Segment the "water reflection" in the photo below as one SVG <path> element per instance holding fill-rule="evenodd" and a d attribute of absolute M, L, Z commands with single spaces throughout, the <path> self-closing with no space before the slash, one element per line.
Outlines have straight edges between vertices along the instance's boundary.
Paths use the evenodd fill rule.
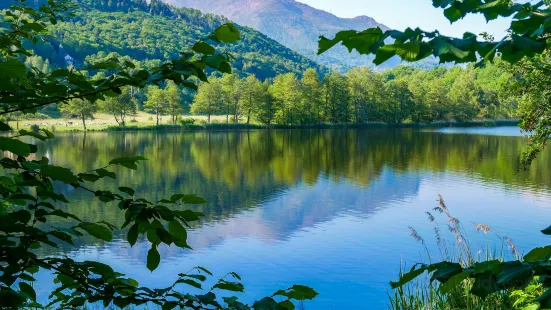
<path fill-rule="evenodd" d="M 112 158 L 127 155 L 142 155 L 149 159 L 138 171 L 119 170 L 117 180 L 107 180 L 97 184 L 98 188 L 135 187 L 138 194 L 152 200 L 164 198 L 176 193 L 194 193 L 205 197 L 210 203 L 196 208 L 206 214 L 205 220 L 190 233 L 190 243 L 196 251 L 190 252 L 168 247 L 162 248 L 163 262 L 159 270 L 151 275 L 145 268 L 147 246 L 143 240 L 132 249 L 123 242 L 104 243 L 82 239 L 78 250 L 66 254 L 82 259 L 92 258 L 108 262 L 149 285 L 163 285 L 171 280 L 173 274 L 199 264 L 208 266 L 221 273 L 233 270 L 244 274 L 248 292 L 254 297 L 265 295 L 282 286 L 298 282 L 316 287 L 323 294 L 309 307 L 313 309 L 361 309 L 384 308 L 387 282 L 394 277 L 402 254 L 417 260 L 419 249 L 408 237 L 407 225 L 419 225 L 421 233 L 430 233 L 430 227 L 424 228 L 424 212 L 433 206 L 436 194 L 441 193 L 457 207 L 457 216 L 466 221 L 485 221 L 506 232 L 510 220 L 516 220 L 519 230 L 507 232 L 512 237 L 526 238 L 528 228 L 544 226 L 548 200 L 550 152 L 545 152 L 527 172 L 519 173 L 515 162 L 525 145 L 523 137 L 459 134 L 405 130 L 290 130 L 274 131 L 159 133 L 152 132 L 64 134 L 40 148 L 55 164 L 72 167 L 77 172 L 104 166 Z M 68 186 L 57 185 L 73 203 L 68 208 L 78 216 L 91 221 L 105 220 L 121 226 L 123 219 L 115 206 L 102 204 Z M 545 241 L 531 237 L 524 245 L 531 246 Z"/>

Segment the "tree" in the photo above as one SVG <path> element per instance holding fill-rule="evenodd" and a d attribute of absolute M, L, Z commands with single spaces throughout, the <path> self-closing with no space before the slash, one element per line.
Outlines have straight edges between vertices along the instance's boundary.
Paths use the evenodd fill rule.
<path fill-rule="evenodd" d="M 278 103 L 279 107 L 276 111 L 276 118 L 279 123 L 288 124 L 294 124 L 298 117 L 299 118 L 297 106 L 300 99 L 299 85 L 299 81 L 296 75 L 292 73 L 285 74 L 276 76 L 273 83 L 271 92 L 274 98 Z"/>
<path fill-rule="evenodd" d="M 126 118 L 127 116 L 135 114 L 137 109 L 137 103 L 134 97 L 134 91 L 132 87 L 126 87 L 122 89 L 122 94 L 116 97 L 109 97 L 104 100 L 99 101 L 98 103 L 100 111 L 112 115 L 119 126 L 126 126 Z"/>
<path fill-rule="evenodd" d="M 355 123 L 365 123 L 371 120 L 377 120 L 379 116 L 379 105 L 382 99 L 382 92 L 384 89 L 383 79 L 378 75 L 377 75 L 368 68 L 363 67 L 361 68 L 355 68 L 351 70 L 346 74 L 348 82 L 348 86 L 352 112 Z"/>
<path fill-rule="evenodd" d="M 321 122 L 321 87 L 319 79 L 318 74 L 314 69 L 309 69 L 304 72 L 301 80 L 300 89 L 302 96 L 302 101 L 301 108 L 303 111 L 303 116 L 302 123 L 310 124 L 315 123 Z"/>
<path fill-rule="evenodd" d="M 250 124 L 251 117 L 254 115 L 258 115 L 260 109 L 265 108 L 272 110 L 271 104 L 266 105 L 265 99 L 266 101 L 265 93 L 267 92 L 267 88 L 253 75 L 249 75 L 242 83 L 242 88 L 241 105 L 242 109 L 246 116 L 246 123 Z M 270 115 L 271 112 L 264 111 L 265 115 Z M 262 118 L 266 120 L 263 116 Z"/>
<path fill-rule="evenodd" d="M 254 110 L 254 114 L 256 119 L 263 124 L 270 126 L 274 119 L 276 112 L 276 101 L 273 94 L 273 87 L 266 81 L 258 86 L 258 108 Z"/>
<path fill-rule="evenodd" d="M 219 79 L 215 77 L 211 77 L 208 83 L 204 83 L 199 86 L 197 93 L 195 97 L 191 106 L 191 114 L 207 114 L 207 122 L 210 123 L 211 121 L 211 115 L 217 113 L 220 109 L 221 104 L 222 100 L 222 87 Z"/>
<path fill-rule="evenodd" d="M 85 99 L 71 99 L 68 103 L 61 106 L 61 111 L 66 114 L 70 116 L 74 116 L 79 117 L 82 121 L 84 130 L 86 130 L 86 118 L 93 118 L 93 114 L 98 111 L 98 105 L 96 102 L 92 102 Z"/>
<path fill-rule="evenodd" d="M 458 78 L 454 82 L 449 92 L 448 97 L 452 105 L 452 116 L 456 121 L 463 122 L 472 120 L 478 113 L 478 108 L 479 90 L 475 87 L 474 80 L 474 76 L 472 72 L 465 72 Z"/>
<path fill-rule="evenodd" d="M 167 113 L 168 102 L 167 93 L 162 89 L 157 86 L 150 86 L 147 91 L 147 99 L 144 103 L 144 109 L 146 112 L 155 113 L 156 117 L 156 125 L 159 126 L 159 117 Z"/>
<path fill-rule="evenodd" d="M 167 109 L 168 113 L 171 117 L 172 124 L 176 124 L 178 117 L 183 111 L 183 107 L 181 101 L 181 92 L 178 86 L 173 82 L 169 81 L 165 90 L 165 97 L 167 101 Z"/>
<path fill-rule="evenodd" d="M 413 94 L 409 91 L 407 83 L 400 79 L 398 80 L 394 80 L 388 81 L 385 85 L 385 92 L 386 96 L 384 100 L 384 107 L 383 118 L 386 122 L 391 123 L 398 124 L 411 117 L 414 107 Z"/>
<path fill-rule="evenodd" d="M 223 108 L 226 113 L 226 123 L 229 124 L 229 116 L 233 114 L 233 122 L 238 124 L 238 119 L 241 112 L 240 104 L 243 90 L 242 83 L 238 76 L 233 74 L 230 75 L 226 74 L 221 79 L 222 96 Z"/>
<path fill-rule="evenodd" d="M 325 120 L 332 123 L 346 123 L 350 122 L 350 94 L 348 90 L 348 81 L 347 77 L 334 72 L 324 78 L 323 95 L 323 112 Z"/>

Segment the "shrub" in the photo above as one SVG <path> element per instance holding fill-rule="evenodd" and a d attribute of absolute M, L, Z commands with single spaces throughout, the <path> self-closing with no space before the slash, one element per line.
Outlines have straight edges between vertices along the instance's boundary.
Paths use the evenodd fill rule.
<path fill-rule="evenodd" d="M 194 125 L 196 123 L 196 119 L 192 118 L 184 118 L 180 120 L 180 124 L 183 126 L 190 125 Z"/>

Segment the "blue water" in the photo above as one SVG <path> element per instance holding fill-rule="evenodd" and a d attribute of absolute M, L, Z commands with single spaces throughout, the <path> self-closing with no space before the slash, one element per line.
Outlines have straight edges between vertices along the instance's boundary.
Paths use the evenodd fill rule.
<path fill-rule="evenodd" d="M 193 143 L 205 144 L 201 134 L 187 134 L 178 143 L 179 147 L 189 146 L 193 151 L 173 156 L 183 170 L 189 171 L 206 186 L 221 186 L 218 193 L 204 192 L 204 196 L 237 192 L 250 192 L 251 201 L 244 198 L 220 199 L 216 203 L 233 211 L 223 212 L 190 231 L 188 243 L 195 249 L 187 252 L 173 247 L 161 247 L 162 263 L 157 271 L 150 273 L 145 266 L 148 243 L 142 239 L 133 249 L 122 239 L 108 243 L 89 245 L 63 254 L 78 260 L 99 260 L 138 280 L 142 286 L 163 287 L 176 280 L 178 272 L 184 272 L 198 265 L 208 267 L 215 275 L 222 276 L 229 271 L 240 273 L 248 294 L 240 295 L 243 300 L 250 302 L 293 284 L 303 284 L 313 287 L 320 293 L 317 298 L 304 304 L 305 309 L 386 309 L 390 281 L 396 279 L 400 266 L 428 261 L 422 245 L 410 236 L 410 225 L 424 238 L 433 258 L 439 259 L 432 225 L 428 222 L 426 212 L 437 206 L 437 195 L 442 194 L 453 215 L 461 220 L 475 251 L 488 246 L 502 248 L 501 236 L 511 237 L 521 252 L 548 243 L 548 238 L 537 232 L 550 224 L 551 181 L 545 171 L 549 170 L 548 152 L 544 153 L 531 174 L 517 172 L 513 166 L 524 140 L 516 127 L 441 129 L 436 132 L 385 132 L 381 134 L 355 133 L 346 147 L 335 148 L 334 161 L 344 157 L 347 164 L 336 164 L 326 160 L 313 166 L 309 157 L 295 145 L 270 158 L 269 164 L 251 155 L 254 148 L 249 146 L 244 152 L 235 151 L 235 159 L 230 160 L 243 171 L 226 178 L 228 165 L 220 163 L 227 156 L 225 144 L 216 145 L 207 170 L 213 170 L 210 177 L 201 162 L 208 155 L 193 150 Z M 52 287 L 49 275 L 41 273 L 37 291 L 42 299 Z M 178 187 L 173 174 L 165 176 L 163 190 Z M 488 235 L 475 231 L 474 224 L 486 223 L 492 227 Z M 319 145 L 319 137 L 309 137 L 295 143 Z M 125 143 L 138 145 L 139 137 L 126 134 Z M 247 147 L 243 135 L 235 139 L 244 143 L 234 145 L 236 150 Z M 118 136 L 92 136 L 88 140 L 118 139 Z M 139 143 L 145 146 L 144 153 L 151 158 L 147 144 Z M 441 225 L 446 225 L 446 219 L 437 217 Z M 265 136 L 252 137 L 265 143 Z M 283 138 L 276 133 L 274 144 Z M 324 157 L 314 152 L 313 159 Z M 157 140 L 145 137 L 153 145 Z M 71 136 L 58 143 L 79 137 Z M 256 182 L 246 181 L 254 175 Z M 220 137 L 215 134 L 207 141 Z M 51 145 L 52 151 L 61 146 Z"/>

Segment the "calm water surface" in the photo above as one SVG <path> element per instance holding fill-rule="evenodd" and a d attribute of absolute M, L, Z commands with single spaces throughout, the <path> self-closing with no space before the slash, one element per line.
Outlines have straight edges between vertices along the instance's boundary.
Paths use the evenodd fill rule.
<path fill-rule="evenodd" d="M 142 155 L 150 159 L 137 171 L 119 170 L 119 179 L 96 185 L 113 189 L 119 186 L 135 186 L 138 195 L 153 200 L 168 197 L 175 193 L 194 193 L 204 196 L 210 203 L 195 208 L 205 213 L 207 217 L 189 233 L 189 243 L 195 251 L 186 251 L 172 247 L 161 247 L 162 262 L 158 270 L 151 274 L 145 267 L 148 244 L 144 239 L 131 249 L 120 233 L 114 242 L 104 243 L 84 239 L 76 250 L 47 253 L 69 256 L 79 260 L 93 259 L 105 262 L 139 281 L 141 285 L 163 287 L 175 281 L 178 272 L 184 272 L 197 265 L 206 266 L 219 276 L 233 270 L 243 277 L 247 293 L 244 300 L 251 301 L 296 283 L 312 286 L 321 294 L 317 299 L 304 305 L 306 309 L 386 309 L 388 282 L 395 279 L 400 265 L 426 261 L 423 247 L 410 236 L 409 226 L 414 227 L 426 240 L 433 257 L 439 258 L 433 231 L 425 213 L 435 207 L 438 194 L 442 194 L 453 214 L 461 220 L 475 248 L 490 246 L 502 247 L 500 236 L 511 237 L 521 251 L 546 244 L 546 238 L 537 232 L 550 224 L 551 152 L 545 151 L 528 172 L 517 172 L 518 156 L 525 146 L 525 139 L 514 126 L 498 128 L 443 129 L 434 131 L 402 130 L 307 130 L 230 132 L 159 133 L 149 132 L 117 133 L 60 134 L 57 139 L 40 148 L 55 164 L 69 166 L 80 172 L 103 166 L 112 158 L 127 155 Z M 98 203 L 85 193 L 61 185 L 58 189 L 71 198 L 70 211 L 89 221 L 105 220 L 120 225 L 125 221 L 115 205 Z M 42 273 L 37 288 L 42 299 L 53 285 L 48 275 Z M 487 236 L 477 232 L 472 224 L 486 223 L 493 228 Z"/>

